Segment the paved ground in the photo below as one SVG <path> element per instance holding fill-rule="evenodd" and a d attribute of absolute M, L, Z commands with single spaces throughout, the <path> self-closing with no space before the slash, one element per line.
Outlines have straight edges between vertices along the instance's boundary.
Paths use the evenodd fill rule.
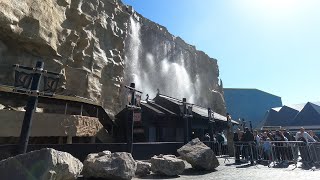
<path fill-rule="evenodd" d="M 147 177 L 139 179 L 166 179 L 189 180 L 217 180 L 266 180 L 276 180 L 280 179 L 285 180 L 291 180 L 295 179 L 302 180 L 320 180 L 320 169 L 311 170 L 305 170 L 301 168 L 301 165 L 294 169 L 295 165 L 291 165 L 286 168 L 269 168 L 266 166 L 261 165 L 249 166 L 246 164 L 237 165 L 233 164 L 234 160 L 230 158 L 230 162 L 226 161 L 224 164 L 225 159 L 219 158 L 220 165 L 215 172 L 196 172 L 192 170 L 190 165 L 187 166 L 188 169 L 185 170 L 184 174 L 177 177 L 163 177 L 155 175 L 151 175 Z M 137 180 L 140 178 L 135 178 Z"/>

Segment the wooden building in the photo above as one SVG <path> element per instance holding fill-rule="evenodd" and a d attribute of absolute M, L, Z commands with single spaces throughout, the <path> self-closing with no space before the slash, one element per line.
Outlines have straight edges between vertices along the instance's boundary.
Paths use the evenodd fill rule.
<path fill-rule="evenodd" d="M 133 113 L 133 119 L 134 123 L 133 128 L 134 138 L 134 142 L 182 142 L 184 139 L 184 120 L 182 111 L 183 101 L 175 98 L 160 94 L 158 94 L 154 99 L 141 102 L 141 109 Z M 205 133 L 209 133 L 212 138 L 212 135 L 227 128 L 227 118 L 224 116 L 214 112 L 211 113 L 211 121 L 209 118 L 208 108 L 201 107 L 193 104 L 187 103 L 188 105 L 192 107 L 192 117 L 189 117 L 189 137 L 193 138 L 198 137 L 202 140 Z M 116 122 L 117 128 L 114 130 L 114 134 L 118 142 L 126 142 L 126 120 L 128 116 L 132 115 L 132 111 L 128 112 L 126 108 L 116 115 Z M 235 121 L 232 121 L 233 124 L 239 124 Z"/>

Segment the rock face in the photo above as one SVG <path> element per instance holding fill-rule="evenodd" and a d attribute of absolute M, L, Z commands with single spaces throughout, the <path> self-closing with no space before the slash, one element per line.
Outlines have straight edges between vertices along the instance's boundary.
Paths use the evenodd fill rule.
<path fill-rule="evenodd" d="M 111 116 L 120 109 L 121 104 L 119 95 L 124 73 L 124 43 L 126 36 L 127 23 L 130 14 L 126 12 L 126 7 L 116 0 L 94 0 L 90 1 L 84 0 L 24 0 L 20 1 L 16 0 L 6 0 L 0 2 L 0 80 L 2 84 L 12 85 L 13 81 L 12 74 L 12 64 L 20 64 L 28 66 L 33 66 L 38 59 L 45 61 L 45 69 L 52 71 L 64 73 L 57 93 L 73 96 L 78 96 L 87 98 L 102 104 Z"/>
<path fill-rule="evenodd" d="M 225 114 L 225 110 L 222 86 L 221 82 L 219 86 L 219 71 L 216 59 L 210 58 L 208 55 L 183 41 L 181 38 L 174 36 L 168 32 L 166 28 L 151 21 L 138 14 L 135 16 L 131 16 L 130 23 L 129 33 L 126 39 L 125 47 L 126 61 L 127 65 L 125 71 L 125 83 L 127 84 L 132 81 L 136 82 L 136 88 L 142 90 L 145 94 L 149 94 L 151 98 L 155 97 L 158 88 L 160 93 L 180 99 L 186 97 L 188 101 L 206 107 L 213 107 L 215 111 L 221 114 Z"/>
<path fill-rule="evenodd" d="M 131 7 L 124 6 L 120 0 L 1 0 L 0 5 L 0 84 L 12 85 L 13 81 L 12 70 L 12 65 L 17 64 L 33 66 L 38 59 L 45 61 L 45 69 L 50 71 L 61 72 L 62 76 L 57 93 L 70 96 L 77 96 L 87 98 L 102 105 L 107 111 L 111 117 L 122 109 L 123 101 L 121 94 L 124 85 L 134 80 L 138 88 L 143 87 L 144 94 L 156 93 L 156 89 L 161 87 L 161 93 L 180 98 L 180 96 L 191 97 L 187 100 L 206 107 L 210 106 L 223 115 L 225 110 L 221 87 L 218 82 L 219 73 L 217 60 L 210 58 L 204 53 L 187 44 L 181 39 L 172 35 L 163 27 L 149 20 L 134 12 Z M 138 74 L 133 73 L 137 68 L 143 70 Z M 159 72 L 160 76 L 153 76 L 154 72 Z"/>
<path fill-rule="evenodd" d="M 137 162 L 137 166 L 136 173 L 135 171 L 136 176 L 142 177 L 146 176 L 151 173 L 151 163 L 140 161 L 135 161 Z"/>
<path fill-rule="evenodd" d="M 103 152 L 96 154 L 89 154 L 84 162 L 84 166 L 83 175 L 86 177 L 113 179 L 131 179 L 134 177 L 137 166 L 137 165 L 131 154 L 126 152 L 118 152 L 112 153 L 109 151 L 103 151 Z"/>
<path fill-rule="evenodd" d="M 23 179 L 56 180 L 70 180 L 77 179 L 81 172 L 83 167 L 82 163 L 71 155 L 69 153 L 57 151 L 53 149 L 46 148 L 41 150 L 35 151 L 9 158 L 5 160 L 0 161 L 0 174 L 1 180 Z"/>
<path fill-rule="evenodd" d="M 193 168 L 203 170 L 213 170 L 220 165 L 213 151 L 207 146 L 203 143 L 197 138 L 191 141 L 187 144 L 183 146 L 179 149 L 177 151 L 182 158 L 192 165 Z"/>
<path fill-rule="evenodd" d="M 185 167 L 183 160 L 179 159 L 178 159 L 173 155 L 158 155 L 160 156 L 155 156 L 151 158 L 151 168 L 152 172 L 159 174 L 170 176 L 175 176 L 180 174 L 184 171 Z"/>

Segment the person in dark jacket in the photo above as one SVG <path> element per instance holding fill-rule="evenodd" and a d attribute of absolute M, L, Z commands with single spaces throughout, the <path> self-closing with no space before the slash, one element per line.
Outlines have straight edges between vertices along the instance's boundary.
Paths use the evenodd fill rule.
<path fill-rule="evenodd" d="M 237 132 L 234 132 L 233 139 L 235 146 L 235 163 L 241 163 L 240 158 L 240 152 L 241 150 L 239 142 L 240 140 L 240 130 L 239 128 Z"/>
<path fill-rule="evenodd" d="M 253 133 L 249 130 L 250 129 L 246 127 L 245 130 L 245 134 L 243 136 L 243 141 L 246 142 L 253 142 L 254 141 L 254 137 Z"/>
<path fill-rule="evenodd" d="M 245 151 L 245 157 L 250 159 L 250 162 L 252 166 L 254 163 L 253 157 L 254 155 L 254 149 L 253 151 L 254 145 L 253 147 L 254 140 L 254 136 L 252 132 L 250 131 L 248 127 L 246 127 L 245 130 L 245 132 L 243 136 L 243 141 L 246 142 Z"/>

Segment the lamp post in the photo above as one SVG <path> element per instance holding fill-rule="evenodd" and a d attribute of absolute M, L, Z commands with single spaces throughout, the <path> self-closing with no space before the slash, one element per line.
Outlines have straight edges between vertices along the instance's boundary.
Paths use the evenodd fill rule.
<path fill-rule="evenodd" d="M 184 124 L 184 144 L 186 144 L 190 141 L 191 125 L 191 121 L 189 121 L 189 118 L 192 118 L 192 104 L 190 104 L 186 102 L 186 98 L 183 98 L 182 103 L 179 107 L 180 109 L 180 113 L 182 116 Z"/>
<path fill-rule="evenodd" d="M 19 154 L 26 153 L 30 135 L 30 131 L 32 124 L 32 118 L 38 103 L 38 95 L 47 96 L 53 96 L 55 90 L 56 90 L 60 76 L 60 74 L 58 73 L 43 71 L 44 63 L 39 60 L 34 68 L 18 65 L 14 65 L 15 70 L 14 73 L 14 92 L 23 94 L 27 94 L 29 96 L 24 117 L 20 134 L 19 144 L 17 152 Z M 44 87 L 42 92 L 39 92 L 40 85 L 42 77 L 44 78 Z M 31 88 L 30 86 L 31 83 Z"/>
<path fill-rule="evenodd" d="M 131 83 L 130 86 L 124 86 L 128 89 L 127 96 L 127 102 L 126 109 L 127 107 L 126 122 L 126 128 L 127 144 L 127 148 L 129 153 L 132 153 L 133 145 L 133 134 L 134 122 L 136 121 L 140 121 L 141 119 L 141 112 L 134 112 L 141 109 L 140 105 L 142 92 L 135 89 L 135 83 Z"/>

